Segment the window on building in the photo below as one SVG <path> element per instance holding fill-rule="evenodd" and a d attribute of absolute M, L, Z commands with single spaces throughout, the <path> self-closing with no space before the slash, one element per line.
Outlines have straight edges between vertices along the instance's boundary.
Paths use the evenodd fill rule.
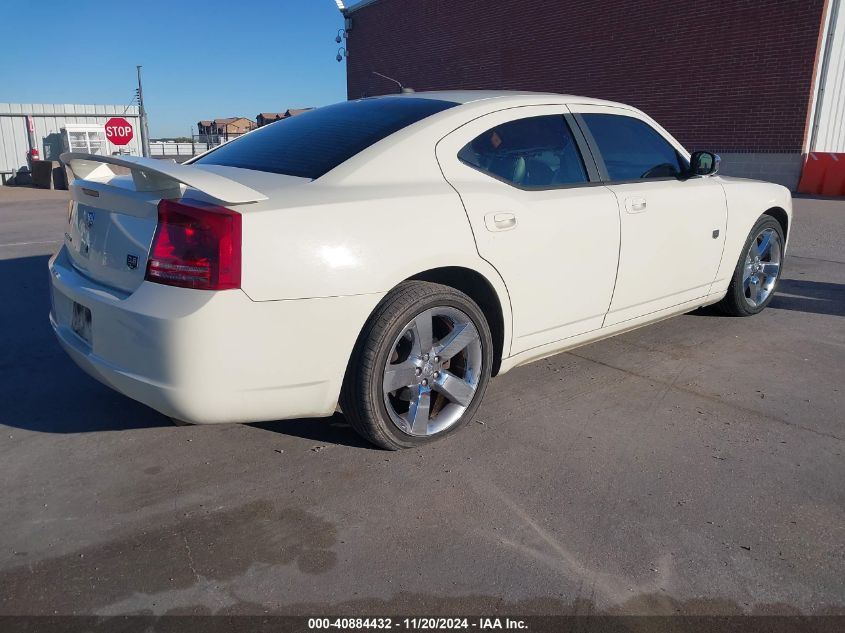
<path fill-rule="evenodd" d="M 553 187 L 587 182 L 587 176 L 581 156 L 568 125 L 562 115 L 548 115 L 519 119 L 491 128 L 466 145 L 458 154 L 459 159 L 474 168 L 518 186 L 531 187 Z"/>
<path fill-rule="evenodd" d="M 627 181 L 645 179 L 676 177 L 686 169 L 686 161 L 664 137 L 644 121 L 631 117 L 619 115 L 589 113 L 582 116 L 594 139 L 603 158 L 610 181 Z"/>
<path fill-rule="evenodd" d="M 311 110 L 300 115 L 281 119 L 276 123 L 262 127 L 251 134 L 245 135 L 217 148 L 196 161 L 197 164 L 217 164 L 315 179 L 321 176 L 365 149 L 399 130 L 436 113 L 457 105 L 453 102 L 425 98 L 392 96 L 349 101 Z"/>
<path fill-rule="evenodd" d="M 66 129 L 67 139 L 67 144 L 69 151 L 74 152 L 97 154 L 107 154 L 107 147 L 105 133 L 102 127 L 92 127 L 87 129 L 83 126 L 75 126 L 73 129 L 69 124 Z"/>

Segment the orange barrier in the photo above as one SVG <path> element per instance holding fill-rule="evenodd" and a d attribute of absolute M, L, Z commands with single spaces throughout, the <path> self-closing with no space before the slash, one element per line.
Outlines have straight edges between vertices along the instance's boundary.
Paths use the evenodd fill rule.
<path fill-rule="evenodd" d="M 798 192 L 828 196 L 845 196 L 845 153 L 814 152 L 806 155 L 798 188 Z"/>
<path fill-rule="evenodd" d="M 840 196 L 845 195 L 845 154 L 831 154 L 833 161 L 828 167 L 825 173 L 821 187 L 820 194 L 826 196 Z"/>

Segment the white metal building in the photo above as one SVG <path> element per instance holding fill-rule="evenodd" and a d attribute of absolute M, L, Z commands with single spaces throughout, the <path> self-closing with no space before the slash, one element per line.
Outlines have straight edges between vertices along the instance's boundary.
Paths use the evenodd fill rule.
<path fill-rule="evenodd" d="M 102 154 L 128 153 L 134 155 L 141 155 L 139 115 L 138 106 L 61 104 L 22 104 L 0 103 L 0 172 L 16 171 L 27 165 L 27 155 L 32 148 L 30 144 L 29 124 L 33 126 L 35 148 L 43 160 L 57 160 L 61 152 L 71 150 Z M 121 147 L 115 146 L 106 139 L 104 127 L 110 117 L 124 117 L 133 126 L 134 136 L 128 145 Z"/>
<path fill-rule="evenodd" d="M 830 0 L 828 7 L 828 15 L 824 26 L 822 56 L 817 74 L 813 96 L 811 125 L 805 150 L 809 152 L 845 152 L 845 9 L 841 0 Z"/>

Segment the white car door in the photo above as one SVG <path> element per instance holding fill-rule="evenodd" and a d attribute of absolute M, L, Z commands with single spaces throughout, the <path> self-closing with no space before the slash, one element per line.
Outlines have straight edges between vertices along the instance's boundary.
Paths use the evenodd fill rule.
<path fill-rule="evenodd" d="M 620 235 L 620 218 L 615 196 L 598 182 L 598 169 L 586 149 L 586 143 L 564 105 L 515 107 L 486 115 L 467 123 L 440 141 L 435 152 L 444 174 L 461 197 L 473 230 L 479 253 L 499 271 L 507 287 L 512 305 L 514 335 L 510 353 L 516 353 L 600 328 L 610 304 L 616 274 Z"/>
<path fill-rule="evenodd" d="M 613 107 L 589 105 L 570 105 L 570 109 L 592 147 L 602 178 L 617 197 L 621 220 L 621 244 L 618 274 L 606 326 L 670 308 L 707 295 L 717 273 L 723 251 L 727 219 L 726 196 L 718 180 L 710 177 L 678 177 L 687 167 L 686 151 L 671 136 L 650 119 L 636 111 Z"/>

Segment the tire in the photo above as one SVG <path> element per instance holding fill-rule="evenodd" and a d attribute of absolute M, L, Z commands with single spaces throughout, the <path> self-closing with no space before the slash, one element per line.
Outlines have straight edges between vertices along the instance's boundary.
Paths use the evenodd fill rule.
<path fill-rule="evenodd" d="M 367 440 L 385 449 L 394 450 L 419 446 L 452 434 L 471 420 L 479 405 L 490 379 L 492 363 L 492 336 L 483 312 L 469 296 L 451 287 L 423 281 L 406 281 L 388 293 L 365 324 L 349 363 L 341 395 L 341 409 L 352 427 Z"/>
<path fill-rule="evenodd" d="M 772 300 L 783 269 L 783 259 L 785 239 L 780 223 L 770 216 L 764 215 L 754 225 L 742 249 L 726 295 L 716 306 L 724 313 L 733 316 L 750 316 L 761 312 Z"/>

